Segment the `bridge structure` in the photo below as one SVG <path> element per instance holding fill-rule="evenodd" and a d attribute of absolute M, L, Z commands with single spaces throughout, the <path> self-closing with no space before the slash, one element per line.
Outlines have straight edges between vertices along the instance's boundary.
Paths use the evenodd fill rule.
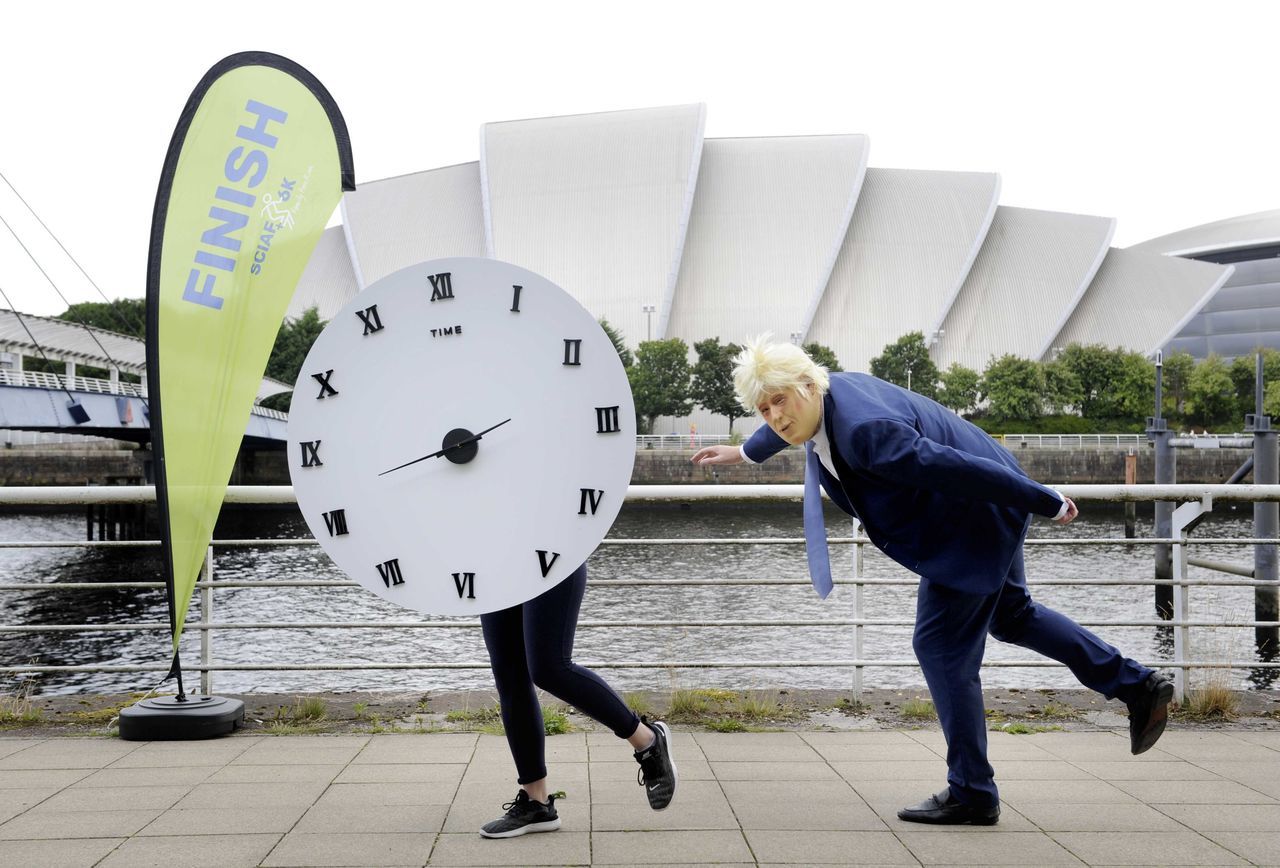
<path fill-rule="evenodd" d="M 150 415 L 147 397 L 145 341 L 85 325 L 0 309 L 0 429 L 94 436 L 138 443 L 151 442 Z M 245 446 L 260 448 L 284 445 L 288 414 L 258 405 L 263 398 L 291 390 L 291 385 L 268 378 L 262 380 L 245 434 Z M 64 366 L 62 372 L 26 369 L 33 358 Z M 86 367 L 107 372 L 107 377 L 82 376 Z"/>

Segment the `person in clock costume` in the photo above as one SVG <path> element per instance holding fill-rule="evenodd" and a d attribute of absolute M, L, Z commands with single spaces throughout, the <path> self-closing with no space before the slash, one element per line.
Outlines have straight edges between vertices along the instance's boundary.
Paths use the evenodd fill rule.
<path fill-rule="evenodd" d="M 482 837 L 503 838 L 559 829 L 560 820 L 554 804 L 559 793 L 548 793 L 544 721 L 535 688 L 543 689 L 608 727 L 620 738 L 629 740 L 639 765 L 638 778 L 654 811 L 666 809 L 674 796 L 678 774 L 671 755 L 670 732 L 665 723 L 639 717 L 599 675 L 572 662 L 572 651 L 579 612 L 586 588 L 587 572 L 585 563 L 564 580 L 538 597 L 507 609 L 481 615 L 482 629 L 499 697 L 504 728 L 521 787 L 513 801 L 504 805 L 507 814 L 482 826 Z"/>
<path fill-rule="evenodd" d="M 1148 750 L 1164 730 L 1173 684 L 1064 616 L 1033 601 L 1027 590 L 1022 548 L 1032 514 L 1066 524 L 1077 516 L 1075 503 L 1027 477 L 1012 456 L 983 431 L 932 400 L 869 375 L 827 372 L 796 345 L 774 342 L 767 335 L 752 342 L 735 358 L 734 385 L 744 408 L 758 413 L 765 423 L 741 446 L 712 446 L 696 451 L 691 460 L 698 465 L 758 464 L 790 445 L 805 445 L 808 465 L 835 504 L 864 523 L 869 539 L 891 559 L 921 576 L 913 645 L 934 701 L 947 745 L 948 788 L 898 813 L 901 820 L 940 824 L 995 824 L 999 816 L 998 793 L 987 757 L 986 724 L 979 672 L 987 634 L 1063 662 L 1084 685 L 1128 704 L 1132 753 Z M 819 592 L 830 591 L 829 572 L 823 581 L 810 563 Z"/>

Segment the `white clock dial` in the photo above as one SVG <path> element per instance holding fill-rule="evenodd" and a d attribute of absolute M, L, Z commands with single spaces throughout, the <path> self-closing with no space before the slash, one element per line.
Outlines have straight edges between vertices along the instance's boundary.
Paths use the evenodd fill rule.
<path fill-rule="evenodd" d="M 634 462 L 635 413 L 628 381 L 614 346 L 595 319 L 565 291 L 527 269 L 491 259 L 448 258 L 411 266 L 371 284 L 331 320 L 310 350 L 293 392 L 288 431 L 289 466 L 297 501 L 312 532 L 342 571 L 379 596 L 415 610 L 440 614 L 477 614 L 515 606 L 546 591 L 580 566 L 603 539 L 622 505 Z"/>

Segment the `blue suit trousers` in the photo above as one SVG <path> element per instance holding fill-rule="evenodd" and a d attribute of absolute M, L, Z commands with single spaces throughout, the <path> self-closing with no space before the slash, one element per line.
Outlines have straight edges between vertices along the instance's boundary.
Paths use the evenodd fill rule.
<path fill-rule="evenodd" d="M 1151 671 L 1065 616 L 1033 601 L 1027 590 L 1023 554 L 1020 546 L 1002 587 L 994 594 L 974 594 L 957 591 L 923 577 L 920 585 L 913 646 L 922 667 L 947 743 L 948 782 L 953 797 L 963 803 L 986 807 L 999 803 L 993 770 L 987 758 L 986 719 L 979 672 L 988 633 L 1001 641 L 1024 647 L 1065 664 L 1082 684 L 1107 696 L 1127 701 L 1135 696 Z"/>

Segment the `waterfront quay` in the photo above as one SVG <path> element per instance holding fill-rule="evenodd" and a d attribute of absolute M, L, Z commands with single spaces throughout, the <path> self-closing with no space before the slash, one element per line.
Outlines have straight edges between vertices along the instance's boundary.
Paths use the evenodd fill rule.
<path fill-rule="evenodd" d="M 1280 732 L 1269 730 L 1171 730 L 1145 755 L 1132 757 L 1124 731 L 1043 732 L 1024 736 L 992 731 L 990 752 L 1003 798 L 1000 823 L 993 827 L 929 827 L 897 821 L 896 810 L 941 788 L 945 769 L 943 737 L 936 729 L 727 733 L 678 731 L 673 742 L 681 783 L 673 804 L 664 812 L 649 811 L 627 748 L 608 732 L 581 732 L 548 737 L 550 784 L 563 791 L 561 831 L 503 840 L 483 840 L 476 832 L 517 789 L 505 739 L 472 733 L 297 735 L 246 734 L 199 742 L 126 742 L 110 738 L 0 738 L 0 864 L 17 866 L 246 866 L 713 865 L 1280 865 Z"/>

